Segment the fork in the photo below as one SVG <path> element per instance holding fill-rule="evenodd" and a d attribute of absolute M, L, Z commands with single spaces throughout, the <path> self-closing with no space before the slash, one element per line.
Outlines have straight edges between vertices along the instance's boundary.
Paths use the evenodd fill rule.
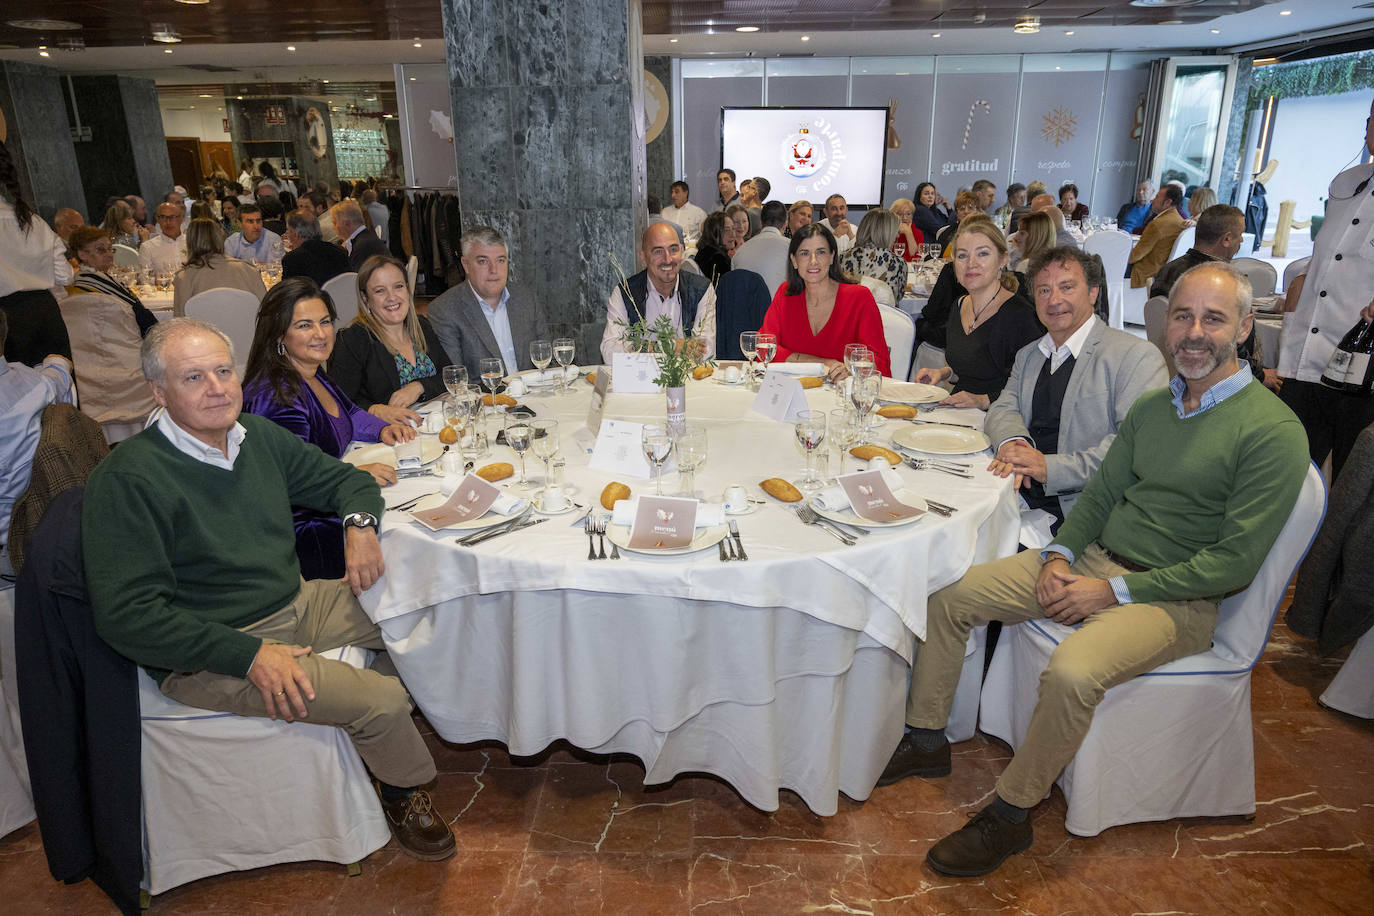
<path fill-rule="evenodd" d="M 930 462 L 929 460 L 923 459 L 908 458 L 903 460 L 910 468 L 921 470 L 928 470 L 937 471 L 966 479 L 973 479 L 973 475 L 957 469 Z"/>
<path fill-rule="evenodd" d="M 817 526 L 848 546 L 852 546 L 857 542 L 852 536 L 845 534 L 838 529 L 830 525 L 827 520 L 821 518 L 810 508 L 804 505 L 799 505 L 796 509 L 796 513 L 799 519 L 803 524 Z"/>
<path fill-rule="evenodd" d="M 737 548 L 737 559 L 744 561 L 749 559 L 745 551 L 740 537 L 738 523 L 735 519 L 729 519 L 729 529 L 734 542 L 732 549 Z"/>
<path fill-rule="evenodd" d="M 487 528 L 481 528 L 467 535 L 456 539 L 457 543 L 463 546 L 468 546 L 475 541 L 483 539 L 489 534 L 506 533 L 524 524 L 532 512 L 532 504 L 514 518 Z"/>
<path fill-rule="evenodd" d="M 595 521 L 590 513 L 583 519 L 584 532 L 588 535 L 589 547 L 587 560 L 597 560 L 594 543 L 595 525 Z"/>
<path fill-rule="evenodd" d="M 927 506 L 941 514 L 948 516 L 959 510 L 957 508 L 933 501 L 934 500 L 926 499 Z"/>
<path fill-rule="evenodd" d="M 616 560 L 621 559 L 618 547 L 612 539 L 611 546 L 610 560 Z M 605 534 L 611 521 L 611 516 L 607 515 L 601 522 L 600 529 L 601 534 Z"/>
<path fill-rule="evenodd" d="M 599 543 L 599 550 L 597 559 L 602 560 L 608 559 L 605 548 L 605 536 L 607 520 L 603 518 L 598 520 L 595 524 Z"/>

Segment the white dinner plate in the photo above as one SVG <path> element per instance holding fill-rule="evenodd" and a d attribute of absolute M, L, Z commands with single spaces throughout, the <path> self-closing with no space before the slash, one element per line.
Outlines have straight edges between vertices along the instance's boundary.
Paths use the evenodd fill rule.
<path fill-rule="evenodd" d="M 344 455 L 342 460 L 356 466 L 367 464 L 383 464 L 394 468 L 397 464 L 394 447 L 383 443 L 370 443 Z M 439 458 L 443 452 L 444 446 L 436 437 L 427 435 L 417 438 L 420 443 L 423 463 L 428 464 Z"/>
<path fill-rule="evenodd" d="M 893 432 L 892 441 L 901 447 L 930 454 L 955 455 L 973 454 L 987 449 L 991 443 L 981 431 L 950 426 L 905 424 Z"/>
<path fill-rule="evenodd" d="M 880 383 L 879 400 L 885 403 L 896 403 L 912 405 L 926 403 L 935 403 L 949 396 L 948 392 L 938 386 L 911 382 L 906 382 L 884 377 Z"/>
<path fill-rule="evenodd" d="M 855 526 L 869 528 L 885 528 L 905 526 L 919 521 L 925 515 L 918 515 L 887 522 L 878 522 L 863 518 L 849 509 L 841 511 L 828 511 L 815 504 L 814 500 L 808 499 L 808 503 L 818 515 L 829 520 Z M 928 513 L 927 503 L 912 490 L 903 488 L 898 490 L 894 494 L 900 502 L 921 510 Z"/>
<path fill-rule="evenodd" d="M 439 530 L 471 531 L 491 527 L 501 523 L 514 520 L 520 513 L 515 513 L 508 516 L 490 511 L 477 518 L 447 526 Z M 443 504 L 449 498 L 440 493 L 432 493 L 422 499 L 410 510 L 406 512 L 407 517 L 413 512 L 435 508 Z M 417 521 L 414 523 L 427 530 L 433 530 Z"/>
<path fill-rule="evenodd" d="M 692 542 L 687 546 L 675 548 L 636 548 L 629 545 L 631 528 L 627 526 L 608 525 L 606 535 L 611 542 L 622 549 L 649 555 L 678 555 L 696 552 L 714 546 L 729 534 L 727 526 L 721 525 L 706 527 L 697 530 Z"/>

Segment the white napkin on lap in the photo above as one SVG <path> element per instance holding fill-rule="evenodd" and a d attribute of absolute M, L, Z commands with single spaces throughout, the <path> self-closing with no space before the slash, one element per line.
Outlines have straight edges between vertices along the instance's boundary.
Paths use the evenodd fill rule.
<path fill-rule="evenodd" d="M 418 438 L 394 446 L 397 469 L 414 468 L 420 467 L 423 463 L 421 443 Z"/>
<path fill-rule="evenodd" d="M 766 368 L 783 374 L 799 376 L 825 376 L 824 364 L 811 362 L 774 362 L 767 364 Z"/>
<path fill-rule="evenodd" d="M 517 497 L 503 490 L 488 509 L 488 513 L 494 513 L 506 516 L 512 516 L 524 511 L 528 503 L 526 498 Z M 462 474 L 445 475 L 440 482 L 440 492 L 447 498 L 455 491 L 466 476 Z"/>
<path fill-rule="evenodd" d="M 838 512 L 850 510 L 851 504 L 842 487 L 838 485 L 819 491 L 812 496 L 812 502 L 818 507 L 829 512 Z M 880 472 L 884 481 L 895 495 L 904 486 L 901 477 L 889 466 Z"/>
<path fill-rule="evenodd" d="M 724 506 L 699 502 L 695 519 L 695 528 L 710 527 L 725 524 Z M 637 513 L 637 503 L 638 497 L 626 500 L 618 500 L 614 505 L 612 524 L 627 527 L 632 527 Z"/>

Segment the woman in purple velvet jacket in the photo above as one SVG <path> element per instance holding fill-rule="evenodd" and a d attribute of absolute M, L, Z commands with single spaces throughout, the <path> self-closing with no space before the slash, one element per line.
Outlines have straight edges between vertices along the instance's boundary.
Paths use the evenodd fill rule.
<path fill-rule="evenodd" d="M 244 392 L 244 410 L 270 419 L 337 459 L 353 440 L 394 444 L 414 438 L 415 430 L 407 426 L 390 425 L 353 404 L 321 370 L 334 348 L 336 311 L 331 298 L 306 276 L 283 279 L 265 295 L 259 308 L 255 333 L 247 364 Z M 343 578 L 345 571 L 343 530 L 340 518 L 303 507 L 293 507 L 297 551 L 303 579 Z M 382 464 L 362 465 L 383 487 L 396 482 L 395 468 Z"/>

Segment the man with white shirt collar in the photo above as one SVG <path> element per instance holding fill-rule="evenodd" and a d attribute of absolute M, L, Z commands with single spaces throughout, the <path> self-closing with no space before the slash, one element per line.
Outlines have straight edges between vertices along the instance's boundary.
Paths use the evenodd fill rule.
<path fill-rule="evenodd" d="M 661 214 L 663 218 L 676 224 L 682 229 L 687 243 L 695 244 L 700 235 L 701 225 L 707 214 L 703 209 L 691 203 L 689 199 L 690 189 L 686 181 L 674 181 L 670 187 L 672 205 L 662 209 Z"/>
<path fill-rule="evenodd" d="M 375 529 L 384 504 L 372 475 L 327 456 L 275 422 L 241 411 L 242 395 L 229 338 L 207 322 L 177 317 L 157 324 L 142 344 L 143 373 L 165 413 L 147 429 L 127 440 L 95 469 L 87 484 L 83 509 L 83 557 L 96 632 L 117 651 L 148 669 L 164 694 L 187 705 L 229 713 L 342 727 L 377 781 L 385 815 L 404 852 L 434 861 L 453 855 L 455 838 L 421 786 L 436 778 L 435 764 L 411 717 L 410 697 L 398 679 L 322 656 L 327 650 L 350 645 L 383 650 L 380 634 L 355 597 L 373 585 L 386 570 Z M 301 580 L 290 507 L 295 504 L 335 513 L 343 517 L 347 574 L 343 580 Z"/>
<path fill-rule="evenodd" d="M 1017 353 L 1007 385 L 986 416 L 985 431 L 998 450 L 989 468 L 1001 477 L 1013 476 L 1029 509 L 1043 509 L 1055 517 L 1050 530 L 1055 533 L 1098 467 L 1128 410 L 1145 391 L 1167 385 L 1166 367 L 1157 347 L 1145 340 L 1107 326 L 1093 311 L 1098 292 L 1106 283 L 1100 262 L 1073 245 L 1053 248 L 1034 259 L 1029 269 L 1038 316 L 1048 333 Z"/>
<path fill-rule="evenodd" d="M 370 256 L 389 254 L 386 245 L 367 227 L 360 207 L 356 201 L 349 199 L 340 202 L 333 210 L 333 221 L 334 227 L 346 251 L 348 251 L 351 269 L 356 272 L 361 270 L 363 264 Z"/>
<path fill-rule="evenodd" d="M 481 226 L 464 233 L 460 241 L 461 259 L 467 278 L 463 283 L 448 289 L 430 304 L 427 315 L 449 357 L 467 368 L 469 379 L 480 377 L 480 360 L 499 356 L 508 373 L 532 368 L 529 351 L 531 341 L 547 337 L 545 317 L 539 306 L 512 296 L 508 287 L 509 255 L 506 241 L 500 232 L 490 226 Z"/>
<path fill-rule="evenodd" d="M 186 241 L 182 231 L 184 213 L 178 203 L 168 201 L 159 205 L 156 210 L 156 218 L 160 232 L 141 244 L 139 250 L 140 263 L 145 268 L 160 271 L 172 272 L 183 266 L 186 260 Z"/>
<path fill-rule="evenodd" d="M 626 352 L 622 339 L 626 325 L 642 320 L 647 327 L 653 325 L 660 316 L 667 316 L 679 333 L 701 339 L 706 354 L 715 354 L 715 292 L 707 280 L 699 275 L 681 271 L 684 249 L 672 228 L 662 223 L 647 226 L 641 241 L 641 256 L 646 268 L 617 284 L 609 296 L 606 327 L 600 349 L 603 361 L 609 364 L 615 352 Z"/>
<path fill-rule="evenodd" d="M 852 249 L 855 243 L 856 233 L 855 227 L 847 220 L 847 202 L 841 194 L 831 194 L 824 203 L 825 218 L 819 221 L 830 230 L 836 241 L 838 254 L 843 254 Z"/>

